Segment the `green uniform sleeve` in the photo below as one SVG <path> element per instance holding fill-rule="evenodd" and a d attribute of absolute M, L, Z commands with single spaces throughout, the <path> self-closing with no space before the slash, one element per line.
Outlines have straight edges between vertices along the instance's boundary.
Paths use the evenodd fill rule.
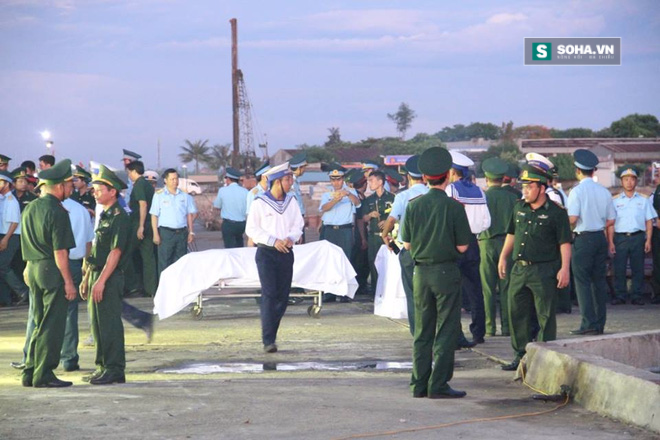
<path fill-rule="evenodd" d="M 400 238 L 402 242 L 410 243 L 410 233 L 412 226 L 413 219 L 414 215 L 412 209 L 412 203 L 409 203 L 407 207 L 406 206 L 405 216 L 404 220 L 403 225 L 400 226 L 401 236 Z"/>
<path fill-rule="evenodd" d="M 124 215 L 116 215 L 113 220 L 111 230 L 112 236 L 111 240 L 110 249 L 111 250 L 118 248 L 123 251 L 127 248 L 129 231 L 130 228 L 128 216 Z"/>
<path fill-rule="evenodd" d="M 138 179 L 131 193 L 131 199 L 135 202 L 143 201 L 147 201 L 147 195 L 145 189 L 144 184 L 149 184 L 142 179 Z"/>
<path fill-rule="evenodd" d="M 515 235 L 515 218 L 517 214 L 518 209 L 518 204 L 514 205 L 514 207 L 511 215 L 509 218 L 506 229 L 507 234 Z"/>
<path fill-rule="evenodd" d="M 569 219 L 567 211 L 565 209 L 559 208 L 559 213 L 557 217 L 557 241 L 561 246 L 561 244 L 570 243 L 572 240 L 572 232 L 571 232 Z"/>
<path fill-rule="evenodd" d="M 52 233 L 51 238 L 54 251 L 65 249 L 70 249 L 75 247 L 75 241 L 69 217 L 66 210 L 60 206 L 53 210 L 52 211 Z"/>

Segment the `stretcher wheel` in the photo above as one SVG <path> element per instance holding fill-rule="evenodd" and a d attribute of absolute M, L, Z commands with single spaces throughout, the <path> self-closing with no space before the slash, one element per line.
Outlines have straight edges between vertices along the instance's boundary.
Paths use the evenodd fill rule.
<path fill-rule="evenodd" d="M 202 320 L 203 318 L 203 311 L 200 307 L 196 306 L 193 306 L 192 310 L 191 308 L 191 314 L 194 319 L 198 320 Z"/>
<path fill-rule="evenodd" d="M 313 318 L 318 319 L 320 318 L 321 308 L 321 307 L 314 305 L 310 305 L 307 310 L 308 315 Z"/>

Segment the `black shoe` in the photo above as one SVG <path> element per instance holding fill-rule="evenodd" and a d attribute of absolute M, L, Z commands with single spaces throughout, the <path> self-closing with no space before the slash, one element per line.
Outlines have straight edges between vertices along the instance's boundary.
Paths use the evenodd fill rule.
<path fill-rule="evenodd" d="M 422 391 L 424 392 L 413 392 L 413 398 L 425 398 L 428 396 L 428 392 L 426 391 Z"/>
<path fill-rule="evenodd" d="M 77 371 L 80 370 L 80 367 L 77 363 L 76 365 L 63 367 L 64 371 L 69 372 Z"/>
<path fill-rule="evenodd" d="M 92 378 L 89 382 L 90 384 L 95 385 L 108 385 L 116 383 L 122 384 L 126 382 L 124 374 L 120 374 L 116 373 L 114 374 L 106 372 L 99 376 L 100 377 Z"/>
<path fill-rule="evenodd" d="M 323 298 L 322 299 L 324 303 L 336 302 L 337 300 L 337 299 L 336 295 L 332 294 L 323 294 Z"/>
<path fill-rule="evenodd" d="M 622 299 L 616 298 L 615 298 L 611 301 L 611 305 L 625 305 L 626 303 L 626 301 Z"/>
<path fill-rule="evenodd" d="M 654 297 L 651 301 L 651 304 L 660 304 L 660 296 L 658 296 Z"/>
<path fill-rule="evenodd" d="M 575 329 L 577 330 L 572 330 L 571 329 L 570 334 L 575 335 L 596 335 L 598 334 L 598 330 L 594 329 Z"/>
<path fill-rule="evenodd" d="M 441 399 L 456 398 L 460 398 L 465 397 L 467 393 L 465 391 L 461 391 L 455 390 L 450 387 L 448 387 L 448 389 L 440 393 L 435 394 L 431 394 L 427 397 L 430 399 Z"/>
<path fill-rule="evenodd" d="M 339 300 L 340 303 L 350 303 L 351 301 L 351 299 L 349 297 L 345 296 L 341 296 Z"/>
<path fill-rule="evenodd" d="M 502 366 L 501 365 L 501 369 L 504 371 L 516 371 L 518 368 L 520 360 L 515 360 L 510 363 Z"/>
<path fill-rule="evenodd" d="M 264 346 L 264 352 L 269 353 L 276 353 L 278 350 L 277 345 L 273 343 L 274 344 L 268 344 Z"/>
<path fill-rule="evenodd" d="M 485 339 L 482 337 L 480 338 L 474 338 L 472 342 L 476 344 L 481 344 L 485 343 Z"/>
<path fill-rule="evenodd" d="M 33 386 L 36 388 L 59 388 L 68 387 L 72 385 L 73 385 L 73 383 L 68 381 L 63 381 L 57 378 L 53 378 L 52 380 L 46 383 L 35 385 Z"/>
<path fill-rule="evenodd" d="M 23 376 L 21 379 L 22 386 L 27 387 L 31 387 L 33 386 L 33 382 L 31 377 L 29 378 Z"/>
<path fill-rule="evenodd" d="M 86 382 L 90 382 L 93 379 L 95 379 L 103 375 L 104 372 L 99 370 L 98 370 L 93 373 L 82 377 L 82 381 Z"/>
<path fill-rule="evenodd" d="M 459 350 L 463 348 L 472 348 L 476 346 L 478 344 L 477 343 L 473 341 L 469 341 L 466 339 L 464 340 L 459 342 L 457 346 L 456 350 Z"/>
<path fill-rule="evenodd" d="M 643 306 L 645 305 L 645 302 L 643 300 L 639 299 L 633 299 L 631 302 L 632 305 Z"/>
<path fill-rule="evenodd" d="M 23 362 L 12 362 L 11 361 L 10 366 L 15 369 L 22 370 L 25 368 L 25 363 Z"/>

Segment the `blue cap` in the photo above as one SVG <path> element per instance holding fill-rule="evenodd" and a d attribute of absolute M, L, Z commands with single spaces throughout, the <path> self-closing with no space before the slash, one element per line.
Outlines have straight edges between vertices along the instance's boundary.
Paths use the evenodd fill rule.
<path fill-rule="evenodd" d="M 422 174 L 420 170 L 418 165 L 419 159 L 419 155 L 414 155 L 407 159 L 405 164 L 405 168 L 410 176 L 417 179 L 422 177 Z"/>
<path fill-rule="evenodd" d="M 338 163 L 331 163 L 327 168 L 327 170 L 329 177 L 343 177 L 347 170 Z"/>
<path fill-rule="evenodd" d="M 6 181 L 10 183 L 13 183 L 14 180 L 11 173 L 9 172 L 4 170 L 0 170 L 0 180 L 2 180 Z"/>
<path fill-rule="evenodd" d="M 255 172 L 255 177 L 260 178 L 262 174 L 271 168 L 270 165 L 269 161 L 267 159 Z"/>
<path fill-rule="evenodd" d="M 597 156 L 592 152 L 588 150 L 584 149 L 578 149 L 573 153 L 574 161 L 575 166 L 580 169 L 589 171 L 595 169 L 599 162 Z"/>
<path fill-rule="evenodd" d="M 227 178 L 234 179 L 238 180 L 243 174 L 242 172 L 231 167 L 227 167 L 225 171 L 225 175 Z"/>
<path fill-rule="evenodd" d="M 289 164 L 289 165 L 292 169 L 296 169 L 301 167 L 307 164 L 307 153 L 305 152 L 301 152 L 296 154 L 290 159 Z"/>
<path fill-rule="evenodd" d="M 142 156 L 139 154 L 129 150 L 125 149 L 123 149 L 123 159 L 128 159 L 132 161 L 135 161 L 141 159 Z"/>
<path fill-rule="evenodd" d="M 379 164 L 371 160 L 366 160 L 362 162 L 363 166 L 361 167 L 364 169 L 371 169 L 376 170 L 380 168 Z"/>

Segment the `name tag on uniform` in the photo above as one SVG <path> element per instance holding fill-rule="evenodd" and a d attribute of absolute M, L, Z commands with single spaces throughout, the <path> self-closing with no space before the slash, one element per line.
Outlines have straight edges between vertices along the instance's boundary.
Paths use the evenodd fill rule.
<path fill-rule="evenodd" d="M 550 218 L 547 216 L 549 215 L 542 214 L 544 215 L 539 215 L 538 218 L 542 220 Z"/>
<path fill-rule="evenodd" d="M 170 206 L 170 204 L 171 204 L 169 200 L 166 199 L 162 201 L 162 206 Z"/>

